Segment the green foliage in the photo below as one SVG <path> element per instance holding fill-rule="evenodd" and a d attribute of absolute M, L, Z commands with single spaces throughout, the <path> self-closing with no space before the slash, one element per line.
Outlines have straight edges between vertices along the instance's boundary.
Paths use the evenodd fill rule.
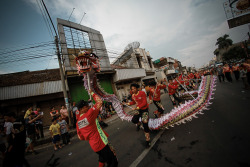
<path fill-rule="evenodd" d="M 218 38 L 216 44 L 217 46 L 218 44 L 218 49 L 223 49 L 227 48 L 233 44 L 233 42 L 229 37 L 228 39 L 229 35 L 227 34 L 226 34 L 223 36 Z"/>
<path fill-rule="evenodd" d="M 246 54 L 244 50 L 244 49 L 239 46 L 234 46 L 236 47 L 231 48 L 226 52 L 222 55 L 223 60 L 226 61 L 237 61 L 241 59 L 246 58 Z"/>

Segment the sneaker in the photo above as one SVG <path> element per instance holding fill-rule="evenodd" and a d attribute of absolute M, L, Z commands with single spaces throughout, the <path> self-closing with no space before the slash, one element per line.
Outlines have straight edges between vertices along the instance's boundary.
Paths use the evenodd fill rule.
<path fill-rule="evenodd" d="M 150 141 L 146 141 L 146 146 L 148 149 L 151 145 L 151 142 Z"/>

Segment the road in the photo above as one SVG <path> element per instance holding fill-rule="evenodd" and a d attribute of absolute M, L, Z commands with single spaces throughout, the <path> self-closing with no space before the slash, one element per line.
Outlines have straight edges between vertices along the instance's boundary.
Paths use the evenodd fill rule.
<path fill-rule="evenodd" d="M 204 115 L 198 115 L 199 119 L 194 119 L 190 122 L 162 131 L 155 131 L 151 132 L 151 140 L 155 139 L 156 135 L 160 137 L 151 149 L 145 149 L 144 144 L 145 138 L 142 130 L 137 133 L 135 125 L 118 119 L 113 120 L 105 130 L 110 135 L 109 140 L 116 150 L 119 166 L 124 167 L 137 164 L 141 167 L 150 166 L 227 166 L 250 166 L 249 160 L 250 138 L 250 121 L 247 120 L 250 116 L 250 91 L 243 91 L 242 87 L 243 85 L 240 81 L 232 83 L 218 83 L 213 102 L 209 110 L 204 112 Z M 66 146 L 58 151 L 54 151 L 52 144 L 46 145 L 38 148 L 39 155 L 27 155 L 26 158 L 31 165 L 36 167 L 53 166 L 63 167 L 94 166 L 98 166 L 98 155 L 92 151 L 87 141 L 79 141 L 75 135 L 72 140 L 72 144 Z M 162 94 L 162 101 L 166 111 L 169 112 L 173 107 L 167 94 Z M 150 105 L 150 111 L 154 111 L 156 106 Z"/>

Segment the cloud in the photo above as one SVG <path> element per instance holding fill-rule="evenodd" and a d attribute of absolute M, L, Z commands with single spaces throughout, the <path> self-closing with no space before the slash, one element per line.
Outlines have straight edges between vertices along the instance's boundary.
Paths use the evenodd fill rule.
<path fill-rule="evenodd" d="M 161 0 L 157 1 L 141 0 L 136 1 L 132 0 L 123 1 L 111 0 L 102 1 L 98 0 L 70 0 L 55 0 L 46 2 L 49 10 L 53 18 L 59 17 L 68 20 L 73 8 L 75 8 L 70 20 L 74 22 L 79 23 L 85 11 L 86 13 L 81 24 L 97 30 L 101 32 L 104 38 L 105 44 L 108 49 L 115 49 L 121 51 L 130 43 L 134 41 L 139 41 L 142 47 L 151 53 L 151 56 L 155 59 L 165 56 L 170 56 L 179 59 L 184 65 L 191 66 L 194 64 L 199 67 L 210 60 L 214 56 L 212 52 L 216 49 L 215 43 L 217 38 L 227 33 L 236 41 L 240 41 L 240 35 L 248 31 L 246 27 L 242 27 L 230 30 L 228 28 L 222 4 L 222 1 L 208 0 L 165 1 Z M 25 0 L 34 4 L 37 0 Z"/>

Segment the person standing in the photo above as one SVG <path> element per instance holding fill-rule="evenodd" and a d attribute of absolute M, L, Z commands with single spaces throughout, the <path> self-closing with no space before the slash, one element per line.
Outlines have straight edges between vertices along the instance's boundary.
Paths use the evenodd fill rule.
<path fill-rule="evenodd" d="M 61 105 L 60 116 L 61 114 L 62 119 L 66 121 L 68 125 L 69 123 L 69 118 L 67 108 L 63 105 Z"/>
<path fill-rule="evenodd" d="M 96 103 L 95 104 L 91 109 L 87 101 L 82 100 L 76 104 L 77 107 L 79 112 L 79 116 L 77 116 L 77 125 L 76 123 L 77 132 L 79 139 L 89 141 L 89 143 L 94 152 L 96 152 L 99 156 L 99 166 L 102 167 L 107 163 L 107 166 L 111 167 L 115 167 L 118 166 L 118 163 L 115 152 L 113 148 L 109 143 L 108 139 L 108 135 L 101 127 L 99 123 L 97 118 L 103 103 L 100 97 L 91 90 L 89 90 L 90 95 L 91 95 Z"/>
<path fill-rule="evenodd" d="M 240 76 L 243 82 L 244 87 L 247 91 L 249 89 L 249 85 L 247 81 L 247 70 L 245 66 L 243 65 L 242 65 L 238 68 L 240 68 Z"/>
<path fill-rule="evenodd" d="M 43 123 L 42 119 L 44 114 L 43 113 L 40 108 L 41 107 L 37 107 L 37 110 L 33 112 L 38 114 L 35 115 L 40 118 L 35 121 L 36 125 L 37 133 L 37 139 L 44 138 L 43 127 Z"/>
<path fill-rule="evenodd" d="M 245 62 L 244 64 L 243 62 L 243 64 L 247 70 L 247 75 L 246 73 L 247 79 L 247 81 L 250 86 L 250 58 L 248 58 Z"/>
<path fill-rule="evenodd" d="M 223 68 L 223 74 L 224 72 L 226 79 L 229 80 L 227 81 L 232 83 L 232 79 L 231 75 L 232 71 L 229 66 L 228 64 L 225 64 Z"/>
<path fill-rule="evenodd" d="M 13 126 L 11 133 L 12 133 L 12 139 L 10 145 L 7 149 L 7 151 L 5 157 L 3 161 L 3 167 L 13 167 L 22 166 L 24 165 L 28 167 L 30 166 L 25 158 L 25 149 L 26 135 L 24 119 L 18 118 L 16 117 L 15 113 L 11 112 L 10 112 L 6 114 L 7 120 L 10 122 L 12 122 Z"/>
<path fill-rule="evenodd" d="M 59 120 L 58 123 L 60 126 L 61 137 L 64 145 L 71 144 L 70 139 L 69 133 L 67 132 L 69 132 L 69 128 L 67 122 L 64 120 L 63 120 L 61 116 L 59 116 Z"/>
<path fill-rule="evenodd" d="M 150 88 L 151 86 L 149 95 L 150 105 L 153 102 L 157 108 L 157 110 L 154 114 L 156 118 L 160 118 L 161 116 L 164 112 L 164 108 L 161 102 L 160 95 L 161 97 L 161 89 L 166 89 L 166 85 L 160 84 L 158 84 L 154 81 L 150 83 Z"/>
<path fill-rule="evenodd" d="M 24 119 L 28 118 L 32 111 L 32 107 L 29 107 L 27 111 L 25 112 Z"/>
<path fill-rule="evenodd" d="M 72 106 L 71 115 L 72 119 L 73 117 L 73 128 L 76 128 L 76 111 L 78 110 L 76 106 L 76 102 L 73 102 Z"/>
<path fill-rule="evenodd" d="M 221 77 L 224 83 L 224 76 L 223 69 L 220 64 L 217 69 L 217 75 L 219 79 L 220 83 L 221 81 Z"/>
<path fill-rule="evenodd" d="M 141 91 L 139 91 L 139 85 L 137 84 L 132 84 L 131 83 L 130 88 L 132 92 L 132 101 L 126 104 L 128 105 L 132 105 L 137 104 L 135 105 L 137 106 L 132 109 L 136 111 L 136 112 L 132 119 L 132 122 L 135 124 L 137 124 L 137 130 L 139 130 L 140 126 L 139 120 L 141 116 L 142 123 L 144 128 L 144 132 L 146 141 L 146 147 L 150 147 L 151 144 L 150 139 L 150 130 L 148 126 L 149 116 L 148 106 L 149 106 L 147 102 L 147 98 L 145 92 Z"/>
<path fill-rule="evenodd" d="M 49 128 L 52 139 L 52 143 L 54 144 L 54 148 L 55 152 L 57 149 L 58 151 L 57 144 L 59 148 L 63 148 L 62 147 L 60 144 L 60 137 L 61 133 L 60 130 L 60 126 L 57 122 L 57 118 L 53 118 L 52 120 L 52 124 L 51 124 L 50 128 Z"/>
<path fill-rule="evenodd" d="M 52 119 L 58 119 L 59 113 L 57 109 L 56 111 L 54 105 L 52 108 L 51 106 L 51 110 L 50 114 Z"/>
<path fill-rule="evenodd" d="M 235 78 L 238 82 L 239 76 L 240 78 L 239 65 L 235 63 L 234 63 L 232 67 L 232 70 L 235 76 Z"/>
<path fill-rule="evenodd" d="M 30 149 L 31 151 L 32 154 L 36 154 L 36 152 L 34 150 L 34 144 L 36 140 L 36 126 L 35 121 L 41 118 L 39 117 L 41 116 L 36 116 L 34 112 L 31 112 L 30 116 L 26 120 L 27 134 L 30 139 L 31 139 L 31 143 L 29 145 L 26 150 L 26 152 L 27 154 Z"/>

